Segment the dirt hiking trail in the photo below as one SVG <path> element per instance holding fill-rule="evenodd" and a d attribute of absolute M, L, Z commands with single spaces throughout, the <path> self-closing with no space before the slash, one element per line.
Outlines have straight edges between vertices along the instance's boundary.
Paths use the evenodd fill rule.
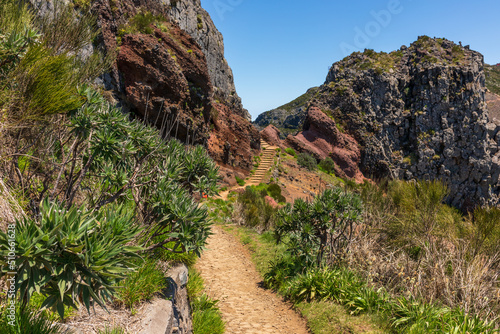
<path fill-rule="evenodd" d="M 232 235 L 227 233 L 218 226 L 213 226 L 212 230 L 214 234 L 208 240 L 207 248 L 196 266 L 205 282 L 206 292 L 211 298 L 219 300 L 219 307 L 226 325 L 226 334 L 308 334 L 305 320 L 298 315 L 291 307 L 275 294 L 258 286 L 262 279 L 256 270 L 249 253 L 243 245 Z"/>

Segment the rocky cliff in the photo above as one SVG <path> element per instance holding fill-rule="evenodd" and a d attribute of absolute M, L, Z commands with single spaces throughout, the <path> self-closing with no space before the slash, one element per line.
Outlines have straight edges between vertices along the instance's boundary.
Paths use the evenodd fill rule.
<path fill-rule="evenodd" d="M 388 54 L 366 50 L 362 53 L 355 53 L 332 66 L 324 84 L 309 102 L 309 106 L 319 109 L 338 124 L 338 128 L 354 137 L 359 144 L 361 152 L 360 167 L 364 175 L 377 178 L 386 177 L 405 179 L 441 179 L 450 186 L 450 202 L 457 207 L 471 207 L 483 203 L 498 204 L 500 189 L 499 178 L 500 174 L 499 127 L 490 117 L 485 98 L 486 90 L 483 58 L 481 54 L 445 39 L 434 39 L 424 36 L 409 46 Z"/>
<path fill-rule="evenodd" d="M 220 163 L 232 169 L 251 170 L 253 155 L 260 149 L 260 137 L 258 131 L 250 124 L 248 112 L 243 108 L 234 88 L 232 73 L 224 57 L 224 49 L 222 37 L 215 27 L 209 15 L 201 7 L 199 0 L 168 1 L 140 0 L 94 0 L 90 11 L 96 14 L 102 33 L 101 43 L 108 53 L 117 52 L 117 60 L 109 74 L 103 78 L 103 83 L 125 107 L 157 126 L 164 128 L 164 135 L 175 137 L 183 141 L 207 146 L 211 155 Z"/>
<path fill-rule="evenodd" d="M 167 12 L 168 16 L 193 38 L 200 46 L 206 57 L 207 64 L 211 81 L 215 91 L 215 98 L 231 108 L 235 113 L 248 120 L 252 119 L 249 112 L 243 108 L 240 97 L 237 95 L 232 71 L 224 57 L 224 44 L 222 35 L 215 26 L 210 16 L 201 6 L 200 0 L 166 0 L 171 3 L 167 8 Z"/>

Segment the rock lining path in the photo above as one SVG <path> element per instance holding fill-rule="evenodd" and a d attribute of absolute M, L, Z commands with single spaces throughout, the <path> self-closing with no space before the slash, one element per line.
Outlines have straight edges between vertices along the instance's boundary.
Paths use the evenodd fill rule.
<path fill-rule="evenodd" d="M 232 235 L 226 232 L 219 226 L 213 226 L 213 234 L 208 241 L 207 248 L 196 266 L 205 282 L 207 294 L 212 298 L 219 300 L 219 305 L 223 318 L 226 323 L 226 334 L 304 334 L 308 333 L 305 320 L 292 310 L 290 305 L 286 303 L 279 297 L 271 291 L 261 288 L 259 284 L 262 280 L 256 269 L 246 248 Z"/>

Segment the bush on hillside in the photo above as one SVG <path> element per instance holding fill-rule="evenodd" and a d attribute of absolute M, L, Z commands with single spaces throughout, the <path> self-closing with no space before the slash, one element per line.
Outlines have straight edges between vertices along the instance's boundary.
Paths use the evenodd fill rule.
<path fill-rule="evenodd" d="M 286 198 L 282 195 L 282 191 L 280 186 L 279 185 L 275 183 L 272 183 L 268 185 L 267 190 L 268 195 L 274 199 L 279 203 L 286 203 Z"/>
<path fill-rule="evenodd" d="M 307 202 L 301 199 L 296 200 L 293 206 L 289 204 L 277 212 L 276 232 L 279 242 L 285 242 L 289 248 L 293 256 L 297 257 L 306 266 L 321 265 L 325 262 L 331 264 L 341 259 L 347 252 L 355 223 L 361 219 L 362 205 L 359 195 L 348 193 L 339 188 L 325 190 L 322 194 L 315 197 L 312 202 Z"/>
<path fill-rule="evenodd" d="M 294 157 L 297 157 L 297 155 L 294 149 L 292 148 L 286 148 L 285 151 L 288 155 L 290 155 Z"/>
<path fill-rule="evenodd" d="M 265 196 L 267 196 L 267 191 L 262 192 L 253 187 L 246 187 L 245 191 L 238 196 L 233 214 L 234 217 L 240 220 L 241 224 L 251 227 L 255 227 L 260 229 L 267 230 L 274 224 L 275 209 L 265 200 Z"/>
<path fill-rule="evenodd" d="M 319 165 L 318 165 L 321 170 L 329 174 L 335 174 L 335 164 L 333 160 L 329 157 L 328 157 L 321 161 L 320 161 Z"/>
<path fill-rule="evenodd" d="M 412 253 L 420 248 L 422 244 L 431 240 L 447 238 L 459 236 L 459 229 L 463 225 L 461 215 L 455 210 L 444 204 L 444 200 L 448 194 L 448 190 L 446 186 L 438 181 L 419 181 L 415 183 L 400 181 L 392 181 L 388 187 L 388 193 L 394 206 L 395 219 L 388 221 L 383 228 L 384 232 L 388 234 L 393 242 L 397 246 L 403 246 Z M 416 251 L 415 256 L 419 255 Z"/>
<path fill-rule="evenodd" d="M 317 162 L 315 158 L 309 154 L 307 153 L 301 153 L 297 155 L 297 163 L 301 166 L 306 168 L 311 171 L 315 170 L 317 167 Z"/>
<path fill-rule="evenodd" d="M 76 56 L 89 45 L 98 33 L 95 18 L 87 13 L 75 20 L 73 9 L 70 6 L 56 3 L 53 15 L 38 18 L 24 5 L 12 0 L 1 0 L 0 15 L 0 88 L 4 91 L 0 96 L 0 107 L 6 108 L 9 121 L 14 123 L 45 119 L 49 115 L 67 112 L 81 106 L 84 102 L 77 93 L 77 85 L 93 79 L 108 69 L 114 56 L 110 54 L 107 58 L 96 52 L 86 58 Z"/>
<path fill-rule="evenodd" d="M 485 254 L 491 257 L 500 252 L 500 209 L 495 207 L 477 207 L 474 211 L 468 218 L 471 221 L 472 229 L 471 233 L 474 256 L 481 254 Z"/>

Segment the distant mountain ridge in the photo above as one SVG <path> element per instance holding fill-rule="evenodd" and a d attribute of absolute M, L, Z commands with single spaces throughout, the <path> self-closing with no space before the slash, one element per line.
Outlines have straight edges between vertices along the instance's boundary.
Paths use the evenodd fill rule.
<path fill-rule="evenodd" d="M 277 127 L 280 131 L 283 139 L 285 139 L 288 134 L 295 134 L 301 129 L 305 119 L 307 106 L 310 100 L 319 89 L 318 87 L 311 88 L 305 93 L 294 100 L 284 105 L 272 110 L 265 112 L 258 116 L 256 120 L 253 123 L 261 130 L 271 124 Z"/>

